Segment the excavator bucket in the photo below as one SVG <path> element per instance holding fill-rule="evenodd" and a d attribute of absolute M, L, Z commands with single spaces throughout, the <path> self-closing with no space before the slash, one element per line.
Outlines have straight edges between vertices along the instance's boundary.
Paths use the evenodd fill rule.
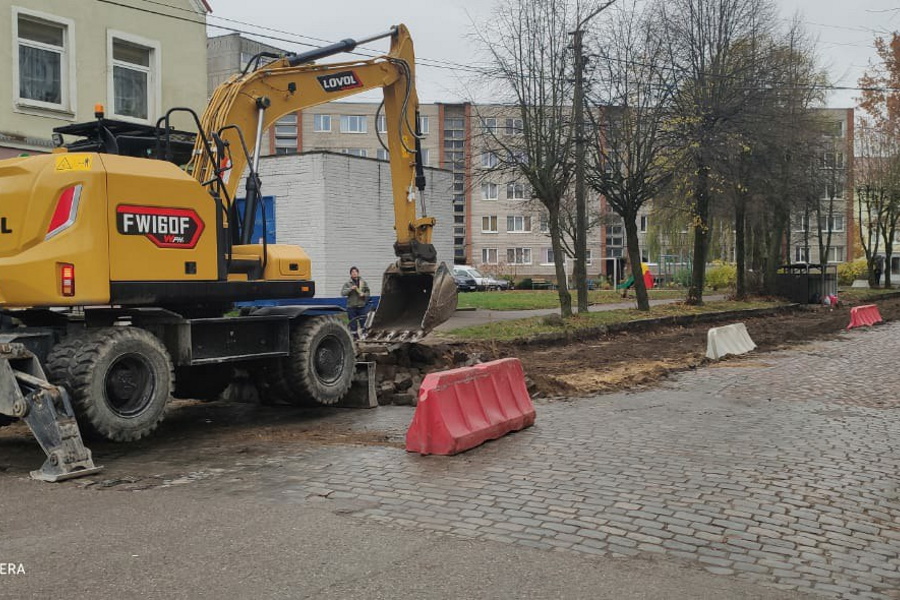
<path fill-rule="evenodd" d="M 79 428 L 65 389 L 51 384 L 47 380 L 37 358 L 20 343 L 0 343 L 0 424 L 11 419 L 23 419 L 47 455 L 47 459 L 40 469 L 31 472 L 32 478 L 49 482 L 55 482 L 96 473 L 103 468 L 94 465 L 91 453 L 83 444 Z"/>
<path fill-rule="evenodd" d="M 394 343 L 399 342 L 416 342 L 452 316 L 457 307 L 457 289 L 455 281 L 445 263 L 440 263 L 434 273 L 402 272 L 395 265 L 391 265 L 384 273 L 380 300 L 377 310 L 370 316 L 365 339 L 369 342 Z"/>

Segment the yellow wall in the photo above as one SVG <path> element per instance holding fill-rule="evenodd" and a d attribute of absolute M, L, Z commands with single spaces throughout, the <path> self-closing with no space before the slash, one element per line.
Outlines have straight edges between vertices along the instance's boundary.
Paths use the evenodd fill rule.
<path fill-rule="evenodd" d="M 108 97 L 108 32 L 112 30 L 152 41 L 159 45 L 160 94 L 150 118 L 153 122 L 172 106 L 187 106 L 201 113 L 206 103 L 206 40 L 205 15 L 198 0 L 169 0 L 165 3 L 178 8 L 169 8 L 142 0 L 116 0 L 122 6 L 91 0 L 12 0 L 0 6 L 0 61 L 0 147 L 46 151 L 52 129 L 59 126 L 93 119 L 95 102 L 111 107 L 113 98 Z M 66 19 L 71 22 L 68 51 L 73 54 L 74 68 L 69 71 L 75 82 L 71 110 L 65 113 L 16 105 L 14 97 L 14 66 L 15 26 L 13 15 L 16 7 Z M 187 121 L 179 120 L 177 125 L 187 127 Z M 146 11 L 165 13 L 159 16 Z"/>

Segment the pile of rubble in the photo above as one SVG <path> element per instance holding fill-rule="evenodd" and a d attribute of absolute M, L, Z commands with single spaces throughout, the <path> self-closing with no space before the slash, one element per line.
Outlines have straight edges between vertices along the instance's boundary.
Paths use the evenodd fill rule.
<path fill-rule="evenodd" d="M 418 391 L 424 377 L 431 372 L 473 365 L 483 361 L 479 353 L 468 353 L 448 345 L 428 345 L 412 343 L 405 343 L 394 346 L 367 346 L 360 349 L 358 360 L 376 362 L 376 390 L 379 405 L 415 405 L 417 401 Z"/>

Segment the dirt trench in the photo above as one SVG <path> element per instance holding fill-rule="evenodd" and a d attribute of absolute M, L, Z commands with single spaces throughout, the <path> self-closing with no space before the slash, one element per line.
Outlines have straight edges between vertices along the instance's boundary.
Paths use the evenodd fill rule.
<path fill-rule="evenodd" d="M 421 345 L 404 345 L 386 354 L 374 355 L 377 363 L 379 404 L 413 404 L 421 380 L 427 372 L 506 357 L 516 357 L 522 361 L 532 394 L 537 397 L 583 396 L 649 385 L 675 372 L 697 367 L 709 361 L 705 357 L 708 329 L 734 322 L 744 322 L 759 352 L 781 349 L 816 340 L 833 338 L 844 331 L 850 319 L 850 307 L 805 306 L 785 313 L 676 327 L 671 326 L 639 331 L 599 334 L 587 340 L 550 343 L 533 342 L 523 343 L 511 342 Z M 876 301 L 884 319 L 888 321 L 900 319 L 900 297 Z"/>

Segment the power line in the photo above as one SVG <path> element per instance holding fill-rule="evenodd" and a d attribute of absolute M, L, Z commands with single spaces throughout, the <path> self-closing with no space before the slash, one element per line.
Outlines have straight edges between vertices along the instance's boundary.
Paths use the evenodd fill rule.
<path fill-rule="evenodd" d="M 198 20 L 131 5 L 115 0 L 97 0 L 100 2 L 129 9 L 232 32 L 292 44 L 296 44 L 308 47 L 320 47 L 316 44 L 247 30 L 236 27 L 208 23 L 202 20 Z M 493 72 L 487 68 L 460 64 L 439 59 L 430 59 L 416 56 L 416 66 L 418 66 L 483 75 L 489 75 Z M 334 43 L 329 40 L 290 32 L 247 22 L 212 15 L 211 17 L 227 22 L 281 34 L 307 39 L 326 44 Z M 829 91 L 857 91 L 900 92 L 898 88 L 865 88 L 861 87 L 813 84 L 804 86 L 794 86 L 800 89 L 813 89 Z M 674 66 L 654 65 L 596 54 L 599 58 L 631 65 L 680 72 L 685 71 Z M 156 0 L 142 0 L 147 3 L 175 10 L 194 13 L 191 9 L 172 5 Z M 362 47 L 358 50 L 365 50 L 368 54 L 358 51 L 349 53 L 367 58 L 384 54 L 378 50 Z M 720 74 L 719 78 L 737 79 L 738 78 Z"/>

